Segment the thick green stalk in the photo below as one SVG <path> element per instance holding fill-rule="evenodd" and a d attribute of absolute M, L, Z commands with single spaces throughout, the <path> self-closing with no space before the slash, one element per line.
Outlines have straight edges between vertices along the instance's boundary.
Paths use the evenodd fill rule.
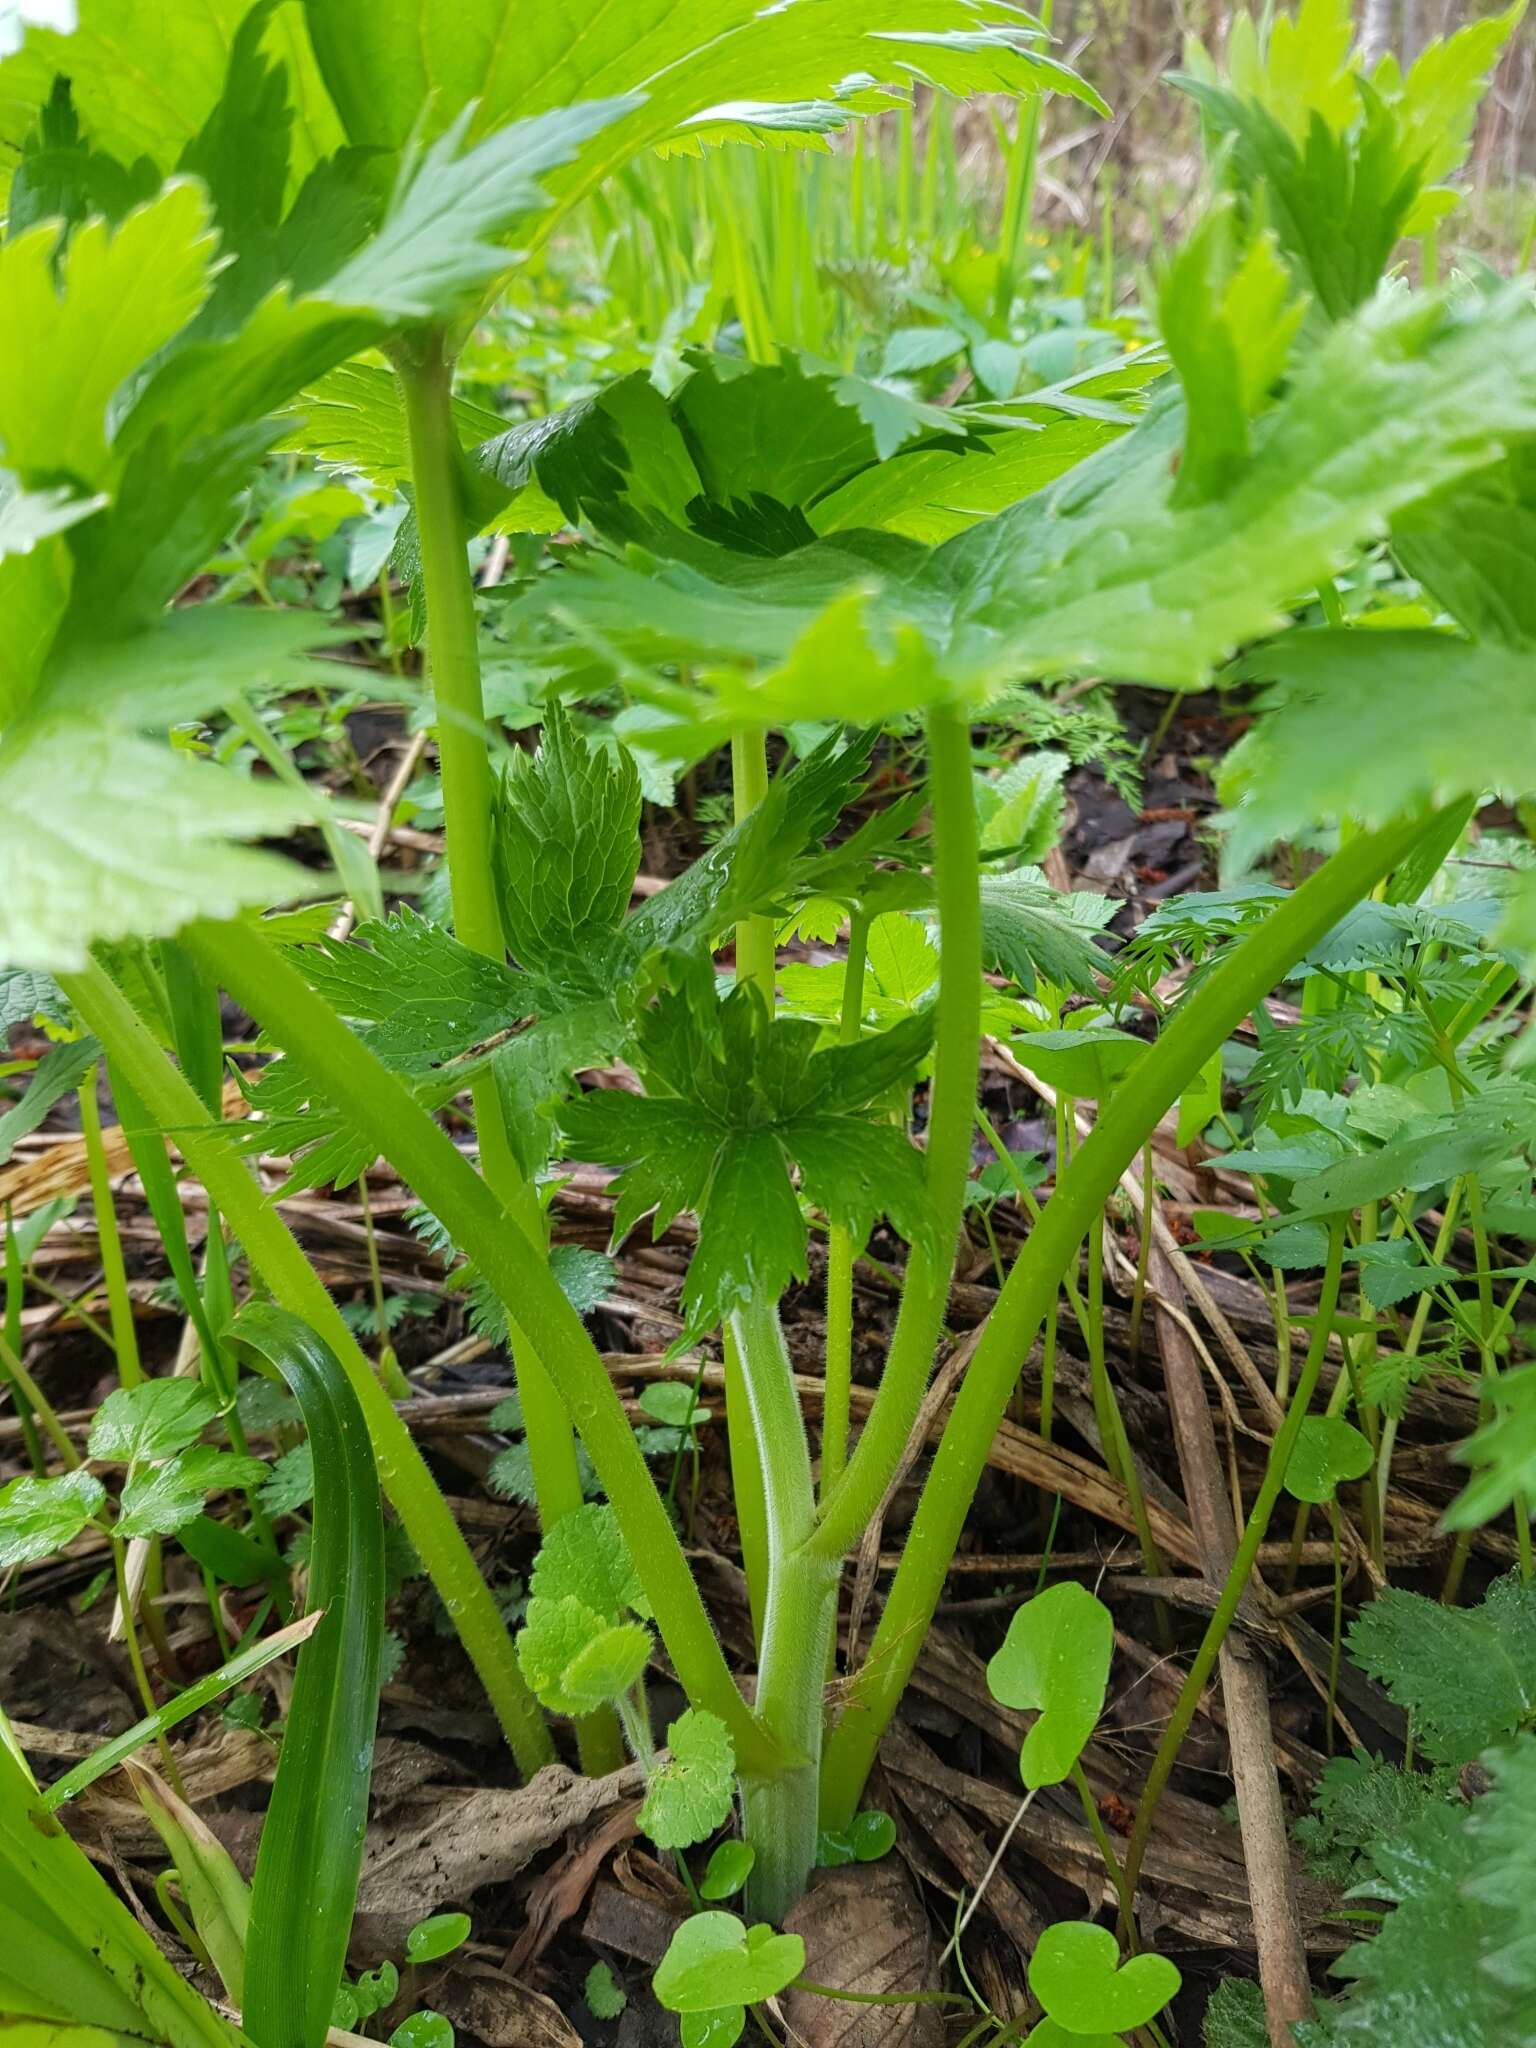
<path fill-rule="evenodd" d="M 400 1077 L 386 1068 L 253 925 L 202 923 L 191 928 L 185 940 L 194 955 L 284 1049 L 294 1052 L 351 1123 L 373 1143 L 473 1260 L 503 1303 L 511 1305 L 560 1390 L 615 1512 L 679 1677 L 692 1702 L 716 1712 L 731 1728 L 739 1760 L 766 1773 L 780 1766 L 781 1756 L 737 1691 L 679 1542 L 604 1363 L 537 1246 L 509 1223 L 494 1195 Z"/>
<path fill-rule="evenodd" d="M 1286 1471 L 1318 1382 L 1338 1304 L 1344 1242 L 1344 1218 L 1338 1217 L 1331 1223 L 1327 1261 L 1311 1340 L 1291 1405 L 1271 1444 L 1264 1475 L 1215 1608 L 1155 1754 L 1138 1807 L 1125 1861 L 1123 1899 L 1132 1906 L 1155 1812 L 1253 1570 L 1284 1483 Z"/>
<path fill-rule="evenodd" d="M 396 365 L 404 398 L 427 617 L 428 658 L 436 708 L 447 856 L 455 931 L 464 946 L 500 964 L 507 957 L 492 854 L 493 779 L 487 745 L 473 586 L 467 569 L 459 448 L 452 415 L 452 365 L 442 333 L 434 330 L 413 351 L 400 350 Z M 546 1529 L 583 1504 L 581 1480 L 571 1425 L 555 1386 L 509 1305 L 509 1336 L 541 1526 Z M 537 1201 L 513 1154 L 494 1074 L 484 1068 L 470 1084 L 482 1172 L 512 1224 L 541 1247 L 544 1237 Z M 581 1725 L 583 1765 L 597 1773 L 617 1768 L 624 1756 L 617 1721 L 607 1713 Z"/>
<path fill-rule="evenodd" d="M 837 1561 L 852 1549 L 877 1511 L 915 1423 L 929 1377 L 950 1286 L 970 1170 L 979 1052 L 982 985 L 977 822 L 973 789 L 969 727 L 962 715 L 947 706 L 931 711 L 928 722 L 935 881 L 942 944 L 926 1169 L 927 1207 L 932 1242 L 911 1247 L 898 1318 L 875 1403 L 845 1472 L 824 1497 L 812 1545 L 823 1561 Z"/>
<path fill-rule="evenodd" d="M 1180 1008 L 1162 1036 L 1122 1083 L 1068 1169 L 1017 1259 L 963 1382 L 930 1472 L 868 1661 L 852 1684 L 848 1706 L 824 1753 L 822 1804 L 824 1825 L 842 1825 L 851 1819 L 876 1749 L 916 1661 L 985 1462 L 1022 1361 L 1092 1223 L 1145 1140 L 1196 1073 L 1293 964 L 1408 851 L 1426 827 L 1421 818 L 1353 839 L 1231 952 Z M 845 1525 L 857 1530 L 877 1506 L 889 1474 L 872 1465 L 854 1492 L 857 1459 L 840 1490 L 850 1501 Z"/>
<path fill-rule="evenodd" d="M 850 1412 L 853 1329 L 853 1273 L 855 1254 L 852 1233 L 844 1226 L 833 1224 L 829 1229 L 825 1316 L 824 1393 L 820 1483 L 823 1498 L 841 1475 L 845 1462 Z M 863 909 L 854 909 L 850 921 L 839 1035 L 841 1044 L 855 1044 L 860 1037 L 870 917 Z"/>
<path fill-rule="evenodd" d="M 137 1335 L 107 1166 L 97 1094 L 97 1068 L 93 1064 L 78 1089 L 79 1111 L 103 1277 L 108 1297 L 113 1346 L 120 1382 L 126 1387 L 134 1387 L 144 1379 L 137 1343 Z"/>
<path fill-rule="evenodd" d="M 756 1699 L 757 1711 L 794 1761 L 789 1768 L 767 1777 L 741 1772 L 745 1839 L 757 1854 L 748 1889 L 753 1916 L 777 1922 L 800 1897 L 815 1862 L 818 1780 L 824 1721 L 823 1688 L 836 1612 L 838 1566 L 813 1559 L 805 1548 L 814 1517 L 815 1499 L 808 1442 L 775 1301 L 763 1298 L 732 1314 L 732 1331 L 764 1480 L 768 1576 Z"/>
<path fill-rule="evenodd" d="M 253 1265 L 280 1305 L 299 1315 L 339 1358 L 363 1409 L 382 1484 L 474 1663 L 521 1772 L 527 1777 L 553 1759 L 553 1746 L 540 1710 L 523 1680 L 502 1618 L 460 1530 L 407 1430 L 328 1293 L 277 1211 L 271 1206 L 230 1140 L 213 1128 L 195 1091 L 164 1054 L 136 1013 L 99 965 L 61 978 L 67 996 L 163 1131 L 171 1134 L 188 1165 L 229 1220 Z M 262 941 L 236 926 L 234 944 L 252 943 L 256 976 L 262 975 Z"/>

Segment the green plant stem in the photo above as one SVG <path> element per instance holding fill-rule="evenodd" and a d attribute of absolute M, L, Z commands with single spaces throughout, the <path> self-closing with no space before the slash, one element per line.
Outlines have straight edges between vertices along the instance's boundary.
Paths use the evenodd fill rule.
<path fill-rule="evenodd" d="M 1261 1484 L 1217 1602 L 1156 1751 L 1138 1806 L 1124 1866 L 1126 1898 L 1134 1900 L 1155 1813 L 1241 1600 L 1284 1485 L 1285 1474 L 1320 1375 L 1339 1298 L 1344 1244 L 1344 1218 L 1336 1217 L 1330 1227 L 1328 1252 L 1316 1319 L 1295 1394 L 1271 1446 Z M 1129 1912 L 1122 1919 L 1128 1929 Z"/>
<path fill-rule="evenodd" d="M 4 1338 L 6 1358 L 18 1354 L 22 1345 L 25 1274 L 10 1207 L 7 1203 L 4 1214 L 5 1241 L 4 1252 L 4 1309 L 0 1319 L 0 1335 Z M 0 1360 L 0 1385 L 8 1389 L 15 1407 L 29 1464 L 35 1476 L 46 1476 L 46 1462 L 31 1405 Z"/>
<path fill-rule="evenodd" d="M 816 1510 L 809 1447 L 775 1302 L 759 1298 L 733 1314 L 731 1321 L 754 1433 L 762 1458 L 767 1536 L 768 1587 L 757 1684 L 756 1710 L 794 1760 L 789 1767 L 766 1777 L 741 1772 L 744 1838 L 756 1853 L 748 1890 L 753 1916 L 777 1922 L 800 1897 L 814 1865 L 824 1711 L 823 1688 L 835 1618 L 839 1565 L 816 1558 L 806 1547 Z"/>
<path fill-rule="evenodd" d="M 144 1381 L 133 1311 L 107 1166 L 97 1094 L 97 1068 L 93 1064 L 79 1086 L 78 1097 L 82 1134 L 104 1281 L 108 1297 L 113 1348 L 121 1385 L 132 1388 Z"/>
<path fill-rule="evenodd" d="M 970 1171 L 979 1053 L 982 986 L 978 840 L 968 723 L 956 709 L 938 706 L 928 717 L 935 883 L 942 943 L 925 1179 L 931 1242 L 911 1247 L 898 1317 L 874 1405 L 841 1480 L 825 1494 L 811 1545 L 823 1561 L 838 1561 L 851 1550 L 878 1509 L 917 1418 L 947 1303 Z"/>
<path fill-rule="evenodd" d="M 139 1641 L 133 1595 L 128 1580 L 125 1558 L 125 1542 L 109 1531 L 108 1536 L 119 1608 L 123 1619 L 124 1637 L 134 1680 L 146 1717 L 158 1716 L 159 1707 L 149 1680 Z M 156 1727 L 155 1740 L 171 1787 L 183 1800 L 187 1797 L 175 1757 L 163 1728 Z"/>
<path fill-rule="evenodd" d="M 725 1407 L 735 1506 L 756 1642 L 761 1646 L 766 1617 L 768 1562 L 765 1492 L 759 1441 L 750 1419 L 751 1412 L 737 1343 L 729 1329 L 724 1333 Z M 771 1016 L 776 1003 L 776 954 L 774 926 L 770 917 L 757 914 L 740 920 L 735 929 L 735 969 L 737 981 L 757 987 Z M 734 733 L 731 743 L 733 812 L 738 824 L 762 802 L 769 788 L 765 737 L 759 730 Z"/>
<path fill-rule="evenodd" d="M 834 1223 L 829 1227 L 826 1293 L 826 1334 L 820 1484 L 823 1498 L 841 1475 L 845 1462 L 849 1426 L 853 1338 L 853 1279 L 855 1248 L 851 1231 Z M 850 921 L 839 1030 L 840 1044 L 855 1044 L 860 1036 L 870 917 L 862 908 L 854 909 Z"/>
<path fill-rule="evenodd" d="M 397 351 L 396 366 L 404 400 L 426 606 L 428 659 L 436 709 L 448 869 L 456 935 L 467 948 L 500 964 L 506 956 L 492 850 L 493 779 L 487 743 L 473 588 L 466 561 L 466 527 L 460 476 L 461 457 L 452 414 L 452 362 L 442 333 L 434 329 L 414 349 Z M 547 1529 L 584 1502 L 571 1422 L 543 1361 L 508 1303 L 510 1343 L 541 1527 Z M 544 1236 L 536 1195 L 520 1170 L 510 1141 L 495 1075 L 485 1068 L 472 1080 L 471 1093 L 482 1171 L 511 1225 L 542 1249 Z M 581 1724 L 583 1765 L 597 1774 L 619 1767 L 624 1753 L 615 1717 L 604 1713 Z"/>
<path fill-rule="evenodd" d="M 1121 1083 L 1092 1133 L 1081 1146 L 1017 1259 L 963 1382 L 929 1474 L 868 1660 L 850 1686 L 849 1704 L 824 1753 L 823 1824 L 845 1826 L 853 1814 L 876 1749 L 919 1653 L 987 1456 L 1021 1364 L 1089 1227 L 1151 1131 L 1206 1061 L 1294 963 L 1391 869 L 1434 822 L 1415 818 L 1351 840 L 1231 952 L 1180 1007 L 1160 1038 Z M 859 1530 L 875 1510 L 894 1465 L 871 1459 L 865 1473 L 852 1463 L 839 1491 L 848 1504 L 842 1530 Z M 894 1435 L 897 1459 L 911 1421 Z"/>
<path fill-rule="evenodd" d="M 520 1231 L 509 1228 L 499 1202 L 401 1078 L 385 1067 L 287 960 L 251 925 L 202 923 L 192 927 L 185 942 L 207 969 L 285 1050 L 293 1051 L 350 1121 L 374 1143 L 471 1258 L 503 1303 L 516 1302 L 521 1323 L 559 1387 L 614 1510 L 680 1680 L 694 1703 L 717 1713 L 731 1729 L 739 1760 L 767 1773 L 784 1761 L 736 1688 L 679 1542 L 602 1359 L 537 1247 Z M 227 1210 L 249 1250 L 250 1236 Z M 349 1339 L 349 1357 L 363 1356 Z"/>
<path fill-rule="evenodd" d="M 448 1611 L 489 1697 L 519 1768 L 526 1777 L 554 1758 L 549 1732 L 519 1670 L 502 1617 L 465 1541 L 418 1450 L 324 1286 L 229 1140 L 212 1127 L 197 1093 L 168 1060 L 148 1030 L 99 964 L 62 978 L 65 990 L 78 1013 L 119 1065 L 162 1131 L 173 1133 L 183 1157 L 234 1229 L 255 1269 L 279 1302 L 303 1318 L 340 1359 L 364 1411 L 383 1486 Z M 251 948 L 256 978 L 263 977 L 263 942 L 247 928 L 236 926 L 231 941 L 241 951 Z"/>

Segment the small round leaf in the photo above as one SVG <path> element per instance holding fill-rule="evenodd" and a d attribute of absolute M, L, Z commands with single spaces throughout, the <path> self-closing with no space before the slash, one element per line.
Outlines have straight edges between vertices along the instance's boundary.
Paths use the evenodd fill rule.
<path fill-rule="evenodd" d="M 454 2048 L 455 2032 L 451 2022 L 443 2015 L 429 2009 L 423 2009 L 407 2017 L 389 2036 L 389 2048 Z"/>
<path fill-rule="evenodd" d="M 742 1889 L 755 1863 L 755 1851 L 750 1845 L 738 1840 L 729 1840 L 719 1844 L 712 1853 L 698 1891 L 702 1899 L 718 1902 L 734 1895 Z"/>
<path fill-rule="evenodd" d="M 1356 1427 L 1339 1417 L 1320 1415 L 1304 1418 L 1285 1472 L 1285 1488 L 1298 1500 L 1319 1505 L 1333 1499 L 1338 1484 L 1362 1477 L 1370 1468 L 1373 1455 L 1369 1441 Z"/>
<path fill-rule="evenodd" d="M 417 1923 L 407 1934 L 405 1949 L 407 1963 L 420 1964 L 435 1961 L 460 1947 L 469 1936 L 471 1929 L 471 1918 L 463 1912 L 447 1912 L 428 1917 Z"/>
<path fill-rule="evenodd" d="M 711 1911 L 693 1915 L 679 1926 L 653 1978 L 653 1993 L 664 2008 L 682 2014 L 708 2013 L 724 2006 L 748 2005 L 776 1995 L 803 1972 L 805 1960 L 804 1943 L 798 1935 L 778 1933 L 761 1923 L 749 1928 L 733 1914 Z"/>

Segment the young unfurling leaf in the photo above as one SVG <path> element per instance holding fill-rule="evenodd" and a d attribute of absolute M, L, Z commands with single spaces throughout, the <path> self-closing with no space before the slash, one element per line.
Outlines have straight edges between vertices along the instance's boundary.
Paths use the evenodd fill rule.
<path fill-rule="evenodd" d="M 555 1598 L 534 1596 L 528 1603 L 524 1624 L 516 1639 L 519 1663 L 530 1688 L 545 1706 L 557 1713 L 580 1717 L 623 1697 L 643 1673 L 654 1645 L 650 1631 L 634 1622 L 611 1624 L 575 1597 Z"/>

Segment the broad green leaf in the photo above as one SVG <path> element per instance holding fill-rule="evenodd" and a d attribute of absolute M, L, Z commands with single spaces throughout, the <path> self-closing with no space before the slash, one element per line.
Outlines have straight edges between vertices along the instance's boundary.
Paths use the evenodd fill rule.
<path fill-rule="evenodd" d="M 1025 1064 L 1053 1086 L 1076 1098 L 1103 1101 L 1146 1051 L 1145 1042 L 1113 1026 L 1087 1023 L 1078 1028 L 1065 1027 L 1025 1033 L 1016 1042 L 1016 1052 Z"/>
<path fill-rule="evenodd" d="M 53 1479 L 21 1476 L 0 1490 L 0 1566 L 9 1567 L 49 1555 L 67 1546 L 101 1508 L 106 1492 L 95 1476 L 78 1470 Z"/>
<path fill-rule="evenodd" d="M 1291 283 L 1271 237 L 1258 234 L 1239 251 L 1230 207 L 1217 206 L 1200 222 L 1171 262 L 1159 292 L 1159 324 L 1185 393 L 1188 425 L 1175 498 L 1189 503 L 1225 491 L 1251 454 L 1251 423 L 1268 400 L 1285 367 L 1304 308 L 1291 300 Z"/>
<path fill-rule="evenodd" d="M 805 1965 L 805 1946 L 799 1935 L 775 1933 L 768 1925 L 747 1926 L 735 1916 L 720 1911 L 693 1914 L 680 1925 L 654 1975 L 652 1987 L 658 2001 L 665 2009 L 682 2014 L 703 2013 L 727 2005 L 749 2005 L 779 1994 L 800 1975 Z"/>
<path fill-rule="evenodd" d="M 297 962 L 310 985 L 345 1017 L 369 1024 L 368 1043 L 389 1064 L 420 1069 L 457 1056 L 524 1019 L 532 1005 L 525 985 L 508 970 L 461 945 L 448 931 L 405 905 L 384 921 L 360 924 L 350 941 L 327 940 L 298 952 Z"/>
<path fill-rule="evenodd" d="M 1321 821 L 1348 816 L 1373 826 L 1412 808 L 1491 791 L 1519 798 L 1536 789 L 1536 706 L 1529 685 L 1529 652 L 1523 648 L 1472 643 L 1437 631 L 1402 632 L 1382 630 L 1290 634 L 1244 664 L 1246 672 L 1274 683 L 1269 711 L 1224 763 L 1221 786 L 1229 829 L 1229 858 L 1239 868 L 1270 842 Z"/>
<path fill-rule="evenodd" d="M 325 281 L 324 296 L 336 305 L 372 308 L 394 324 L 445 318 L 508 265 L 507 252 L 492 241 L 520 216 L 546 204 L 540 178 L 548 171 L 570 161 L 586 140 L 621 117 L 633 104 L 626 99 L 589 100 L 508 124 L 461 150 L 470 122 L 467 108 L 420 154 L 407 154 L 388 210 L 376 234 Z M 371 31 L 363 39 L 370 44 L 379 40 Z"/>
<path fill-rule="evenodd" d="M 1026 866 L 1006 873 L 983 872 L 980 883 L 983 946 L 986 958 L 1028 994 L 1043 980 L 1060 990 L 1094 994 L 1108 965 L 1108 955 L 1094 943 L 1094 934 L 1105 927 L 1117 908 L 1113 900 L 1088 892 L 1060 893 L 1051 888 L 1040 869 Z"/>
<path fill-rule="evenodd" d="M 423 118 L 438 126 L 471 101 L 481 130 L 570 101 L 641 89 L 646 98 L 625 123 L 584 155 L 579 173 L 562 188 L 568 198 L 594 185 L 639 149 L 662 141 L 692 121 L 729 112 L 726 102 L 811 102 L 858 73 L 908 86 L 914 75 L 956 92 L 1064 90 L 1104 108 L 1076 76 L 1047 56 L 1028 19 L 1002 0 L 838 0 L 817 7 L 798 0 L 767 18 L 748 0 L 690 0 L 681 9 L 658 0 L 633 0 L 621 10 L 584 0 L 549 18 L 537 16 L 511 32 L 502 0 L 395 0 L 385 13 L 358 0 L 306 0 L 310 32 L 324 76 L 353 141 L 399 148 Z"/>
<path fill-rule="evenodd" d="M 572 1597 L 606 1621 L 617 1622 L 631 1613 L 647 1613 L 639 1579 L 622 1538 L 614 1510 L 606 1504 L 588 1504 L 567 1512 L 547 1530 L 540 1544 L 531 1575 L 530 1590 L 535 1597 L 557 1601 Z"/>
<path fill-rule="evenodd" d="M 1030 1790 L 1064 1781 L 1083 1752 L 1102 1710 L 1113 1653 L 1113 1620 L 1107 1608 L 1077 1583 L 1066 1580 L 1028 1600 L 1012 1617 L 1004 1643 L 986 1667 L 989 1691 L 1005 1706 L 1039 1711 L 1021 1747 L 1020 1772 Z"/>
<path fill-rule="evenodd" d="M 1536 441 L 1519 441 L 1504 459 L 1459 481 L 1409 509 L 1392 522 L 1393 551 L 1404 565 L 1475 639 L 1506 647 L 1536 647 L 1536 592 L 1522 572 L 1529 550 L 1536 546 Z"/>
<path fill-rule="evenodd" d="M 1250 1979 L 1225 1978 L 1215 1987 L 1202 2022 L 1202 2048 L 1270 2048 L 1271 2041 L 1262 1989 Z"/>
<path fill-rule="evenodd" d="M 135 1465 L 167 1459 L 195 1443 L 218 1412 L 213 1396 L 196 1379 L 164 1378 L 114 1390 L 99 1407 L 91 1429 L 88 1446 L 92 1459 Z"/>
<path fill-rule="evenodd" d="M 1371 1467 L 1373 1455 L 1369 1441 L 1356 1427 L 1337 1416 L 1314 1415 L 1304 1418 L 1285 1471 L 1284 1486 L 1298 1500 L 1319 1504 L 1333 1500 L 1339 1483 L 1361 1478 Z"/>
<path fill-rule="evenodd" d="M 1417 1746 L 1434 1759 L 1458 1765 L 1469 1762 L 1487 1746 L 1536 1721 L 1536 1590 L 1508 1577 L 1494 1583 L 1479 1608 L 1448 1607 L 1406 1590 L 1387 1588 L 1363 1609 L 1349 1631 L 1350 1655 L 1358 1665 L 1385 1686 L 1394 1700 L 1411 1714 Z"/>
<path fill-rule="evenodd" d="M 246 906 L 291 896 L 303 876 L 286 860 L 232 843 L 241 836 L 281 836 L 316 815 L 316 799 L 274 783 L 250 782 L 84 718 L 33 724 L 0 743 L 0 864 L 7 881 L 0 898 L 0 957 L 15 965 L 53 972 L 80 970 L 96 940 L 170 935 L 197 917 L 229 918 Z"/>
<path fill-rule="evenodd" d="M 429 2008 L 423 2008 L 409 2016 L 394 2029 L 389 2038 L 390 2048 L 454 2048 L 455 2031 L 451 2022 L 443 2015 Z"/>
<path fill-rule="evenodd" d="M 338 469 L 358 473 L 380 489 L 395 489 L 411 475 L 407 428 L 400 384 L 386 363 L 361 359 L 336 365 L 282 408 L 288 426 L 278 447 L 313 452 Z M 467 450 L 501 431 L 501 417 L 463 396 L 454 397 L 453 416 L 460 443 Z"/>
<path fill-rule="evenodd" d="M 0 64 L 0 138 L 14 145 L 21 143 L 58 75 L 67 75 L 82 123 L 95 144 L 125 165 L 147 156 L 163 173 L 172 169 L 203 126 L 224 88 L 231 48 L 252 0 L 201 0 L 168 16 L 165 0 L 77 0 L 78 25 L 68 34 L 41 27 L 30 28 L 20 51 Z M 298 10 L 280 5 L 263 36 L 263 47 L 294 70 L 301 82 L 300 117 L 296 130 L 296 170 L 302 174 L 343 139 L 320 82 Z"/>
<path fill-rule="evenodd" d="M 670 1724 L 667 1735 L 669 1755 L 650 1775 L 639 1817 L 639 1828 L 661 1849 L 682 1849 L 706 1839 L 728 1819 L 734 1798 L 735 1751 L 724 1723 L 708 1711 L 690 1708 Z"/>
<path fill-rule="evenodd" d="M 0 450 L 7 465 L 24 478 L 54 479 L 66 472 L 88 487 L 100 486 L 110 472 L 108 405 L 128 375 L 172 338 L 197 310 L 207 292 L 214 246 L 204 193 L 191 181 L 176 181 L 113 229 L 100 219 L 75 232 L 54 276 L 55 227 L 44 224 L 0 246 L 0 293 L 7 307 L 6 333 L 0 349 Z"/>
<path fill-rule="evenodd" d="M 116 1528 L 121 1537 L 144 1537 L 173 1534 L 202 1513 L 206 1496 L 213 1492 L 256 1485 L 267 1469 L 260 1459 L 221 1452 L 211 1446 L 199 1446 L 130 1476 L 121 1493 Z"/>
<path fill-rule="evenodd" d="M 1124 2037 L 1118 2034 L 1069 2032 L 1054 2020 L 1048 2017 L 1040 2020 L 1025 2038 L 1024 2048 L 1125 2048 Z"/>
<path fill-rule="evenodd" d="M 842 1868 L 852 1864 L 878 1861 L 890 1851 L 896 1840 L 896 1826 L 891 1816 L 877 1809 L 864 1809 L 844 1829 L 820 1831 L 817 1839 L 816 1862 L 818 1868 Z"/>
<path fill-rule="evenodd" d="M 1060 1922 L 1043 1931 L 1028 1967 L 1029 1987 L 1049 2016 L 1070 2033 L 1116 2032 L 1144 2025 L 1178 1992 L 1181 1974 L 1170 1960 L 1154 1954 L 1140 1954 L 1120 1963 L 1118 1944 L 1110 1930 L 1090 1922 Z"/>

